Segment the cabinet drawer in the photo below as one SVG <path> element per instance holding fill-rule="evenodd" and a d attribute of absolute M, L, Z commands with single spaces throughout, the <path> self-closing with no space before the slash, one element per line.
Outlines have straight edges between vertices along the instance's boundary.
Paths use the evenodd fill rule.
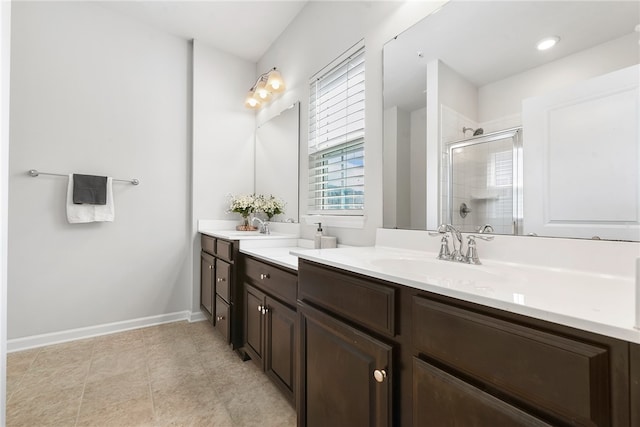
<path fill-rule="evenodd" d="M 229 298 L 229 294 L 231 275 L 231 265 L 228 263 L 220 259 L 216 259 L 216 275 L 215 286 L 216 294 L 222 298 L 227 302 L 231 302 Z"/>
<path fill-rule="evenodd" d="M 443 371 L 419 359 L 413 358 L 413 423 L 417 426 L 439 426 L 450 425 L 455 419 L 455 425 L 464 426 L 524 426 L 541 427 L 550 425 Z"/>
<path fill-rule="evenodd" d="M 611 425 L 610 403 L 609 357 L 607 349 L 465 310 L 414 295 L 413 303 L 412 339 L 416 351 L 447 365 L 457 371 L 498 389 L 519 401 L 537 408 L 563 422 L 584 425 Z"/>
<path fill-rule="evenodd" d="M 299 299 L 311 302 L 370 329 L 391 336 L 395 336 L 395 301 L 396 291 L 393 287 L 378 283 L 369 278 L 366 280 L 302 261 L 298 272 L 299 288 Z"/>
<path fill-rule="evenodd" d="M 218 239 L 216 241 L 216 256 L 231 262 L 233 261 L 233 242 L 229 241 Z"/>
<path fill-rule="evenodd" d="M 202 236 L 201 234 L 201 246 L 202 250 L 212 255 L 216 254 L 215 253 L 215 238 L 208 236 L 203 234 Z"/>
<path fill-rule="evenodd" d="M 297 275 L 287 272 L 271 265 L 249 257 L 245 257 L 244 270 L 245 275 L 257 287 L 291 305 L 295 307 L 297 296 Z"/>
<path fill-rule="evenodd" d="M 214 322 L 214 326 L 217 331 L 222 334 L 222 335 L 228 343 L 230 339 L 230 324 L 229 320 L 230 314 L 230 305 L 218 296 L 216 296 Z"/>

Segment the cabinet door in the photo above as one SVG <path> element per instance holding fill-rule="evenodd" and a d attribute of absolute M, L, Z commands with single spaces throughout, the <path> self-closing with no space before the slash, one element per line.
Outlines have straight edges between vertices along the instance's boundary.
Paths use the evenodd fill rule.
<path fill-rule="evenodd" d="M 315 309 L 300 302 L 299 306 L 300 334 L 300 378 L 298 418 L 300 426 L 364 426 L 379 427 L 391 425 L 392 413 L 392 347 Z"/>
<path fill-rule="evenodd" d="M 231 302 L 229 294 L 230 287 L 231 273 L 231 264 L 228 263 L 219 259 L 216 259 L 216 263 L 215 272 L 216 281 L 215 286 L 217 296 L 218 295 L 227 302 Z"/>
<path fill-rule="evenodd" d="M 217 331 L 223 335 L 228 344 L 230 341 L 230 313 L 231 315 L 230 305 L 223 300 L 219 296 L 215 296 L 215 307 L 214 326 Z"/>
<path fill-rule="evenodd" d="M 253 287 L 245 283 L 244 288 L 244 344 L 245 350 L 254 361 L 263 369 L 264 335 L 264 310 L 266 314 L 265 299 L 265 294 Z"/>
<path fill-rule="evenodd" d="M 201 285 L 200 283 L 201 291 L 201 305 L 206 311 L 207 315 L 210 319 L 213 314 L 213 288 L 214 266 L 214 261 L 212 257 L 203 252 L 201 255 Z"/>
<path fill-rule="evenodd" d="M 483 426 L 548 426 L 550 425 L 447 373 L 424 361 L 413 358 L 413 420 L 415 426 L 458 426 L 462 427 Z"/>
<path fill-rule="evenodd" d="M 265 371 L 270 378 L 280 387 L 290 400 L 294 399 L 295 346 L 296 318 L 295 311 L 267 296 L 266 301 L 267 310 L 266 314 L 265 331 Z"/>

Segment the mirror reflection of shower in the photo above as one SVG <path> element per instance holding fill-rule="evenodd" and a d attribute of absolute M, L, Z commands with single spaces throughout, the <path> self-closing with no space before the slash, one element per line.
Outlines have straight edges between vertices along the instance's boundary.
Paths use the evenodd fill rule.
<path fill-rule="evenodd" d="M 474 128 L 462 126 L 464 127 L 462 129 L 464 135 L 466 136 L 466 132 L 469 131 L 473 132 L 472 133 L 472 136 L 478 136 L 483 134 L 484 133 L 484 129 L 482 128 L 472 129 Z"/>
<path fill-rule="evenodd" d="M 469 129 L 480 134 L 445 145 L 448 164 L 447 184 L 442 186 L 447 189 L 446 210 L 442 218 L 464 232 L 492 232 L 498 234 L 517 234 L 522 222 L 521 138 L 522 132 L 521 127 L 482 135 L 482 128 L 474 129 L 463 127 L 463 133 Z"/>

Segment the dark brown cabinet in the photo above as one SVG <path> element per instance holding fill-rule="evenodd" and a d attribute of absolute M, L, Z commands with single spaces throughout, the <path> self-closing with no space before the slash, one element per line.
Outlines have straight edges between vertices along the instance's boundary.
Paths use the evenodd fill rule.
<path fill-rule="evenodd" d="M 300 345 L 300 366 L 301 386 L 299 390 L 298 424 L 302 426 L 390 426 L 392 417 L 392 347 L 359 330 L 307 305 L 300 303 L 298 308 L 301 340 Z"/>
<path fill-rule="evenodd" d="M 640 344 L 631 344 L 630 347 L 630 383 L 631 391 L 630 395 L 631 409 L 631 425 L 633 426 L 640 427 Z"/>
<path fill-rule="evenodd" d="M 296 311 L 267 296 L 265 300 L 266 319 L 265 324 L 265 350 L 264 367 L 265 373 L 278 385 L 293 403 L 295 399 L 294 393 L 295 387 L 295 369 L 297 365 L 296 358 L 297 354 L 296 349 Z"/>
<path fill-rule="evenodd" d="M 237 257 L 237 242 L 213 237 L 206 235 L 201 235 L 201 242 L 202 251 L 201 256 L 201 287 L 200 294 L 202 311 L 212 323 L 217 331 L 221 334 L 234 349 L 239 348 L 242 343 L 242 330 L 241 326 L 242 310 L 242 304 L 236 302 L 241 300 L 241 292 L 236 285 L 236 274 L 235 261 Z"/>
<path fill-rule="evenodd" d="M 351 426 L 388 426 L 398 423 L 394 413 L 394 403 L 400 395 L 394 388 L 394 363 L 393 356 L 397 326 L 396 322 L 397 288 L 372 279 L 354 276 L 343 272 L 303 261 L 299 266 L 298 302 L 300 347 L 300 374 L 298 420 L 300 426 L 321 426 L 328 425 Z"/>
<path fill-rule="evenodd" d="M 413 369 L 413 418 L 415 426 L 458 426 L 462 427 L 509 426 L 551 426 L 544 422 L 460 379 L 418 358 L 414 358 Z"/>
<path fill-rule="evenodd" d="M 298 272 L 298 307 L 300 347 L 298 397 L 298 421 L 300 426 L 326 425 L 467 426 L 640 426 L 640 345 L 392 283 L 301 259 Z"/>
<path fill-rule="evenodd" d="M 264 293 L 245 283 L 244 286 L 244 302 L 245 314 L 244 325 L 245 333 L 244 346 L 245 350 L 254 361 L 263 369 L 264 343 L 264 332 L 266 296 Z"/>
<path fill-rule="evenodd" d="M 289 399 L 293 403 L 295 399 L 296 345 L 296 329 L 295 291 L 297 280 L 296 275 L 267 263 L 248 257 L 244 257 L 243 267 L 244 277 L 243 291 L 244 321 L 244 350 L 251 358 L 270 378 Z"/>
<path fill-rule="evenodd" d="M 499 319 L 421 297 L 415 296 L 413 302 L 413 325 L 429 325 L 425 328 L 413 327 L 413 342 L 416 352 L 439 361 L 454 370 L 497 390 L 523 406 L 532 406 L 556 422 L 586 425 L 609 425 L 611 421 L 609 379 L 609 352 L 606 346 L 587 343 Z"/>
<path fill-rule="evenodd" d="M 215 292 L 214 277 L 214 269 L 215 261 L 213 256 L 203 251 L 201 253 L 201 269 L 200 292 L 200 299 L 204 314 L 211 320 L 214 312 L 214 304 L 213 297 Z"/>

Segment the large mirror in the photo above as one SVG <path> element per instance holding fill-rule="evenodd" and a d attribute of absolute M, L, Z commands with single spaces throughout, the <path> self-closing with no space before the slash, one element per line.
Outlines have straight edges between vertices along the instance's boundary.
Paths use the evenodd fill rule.
<path fill-rule="evenodd" d="M 298 164 L 299 148 L 299 102 L 296 102 L 257 127 L 255 143 L 255 194 L 272 195 L 281 199 L 285 202 L 285 214 L 275 216 L 272 220 L 281 222 L 292 221 L 299 222 L 298 190 L 299 176 Z"/>
<path fill-rule="evenodd" d="M 640 241 L 640 89 L 640 1 L 450 1 L 443 7 L 384 45 L 384 228 L 435 229 L 441 223 L 451 223 L 464 230 L 510 234 Z M 548 38 L 557 43 L 551 49 L 537 50 L 537 43 Z"/>

